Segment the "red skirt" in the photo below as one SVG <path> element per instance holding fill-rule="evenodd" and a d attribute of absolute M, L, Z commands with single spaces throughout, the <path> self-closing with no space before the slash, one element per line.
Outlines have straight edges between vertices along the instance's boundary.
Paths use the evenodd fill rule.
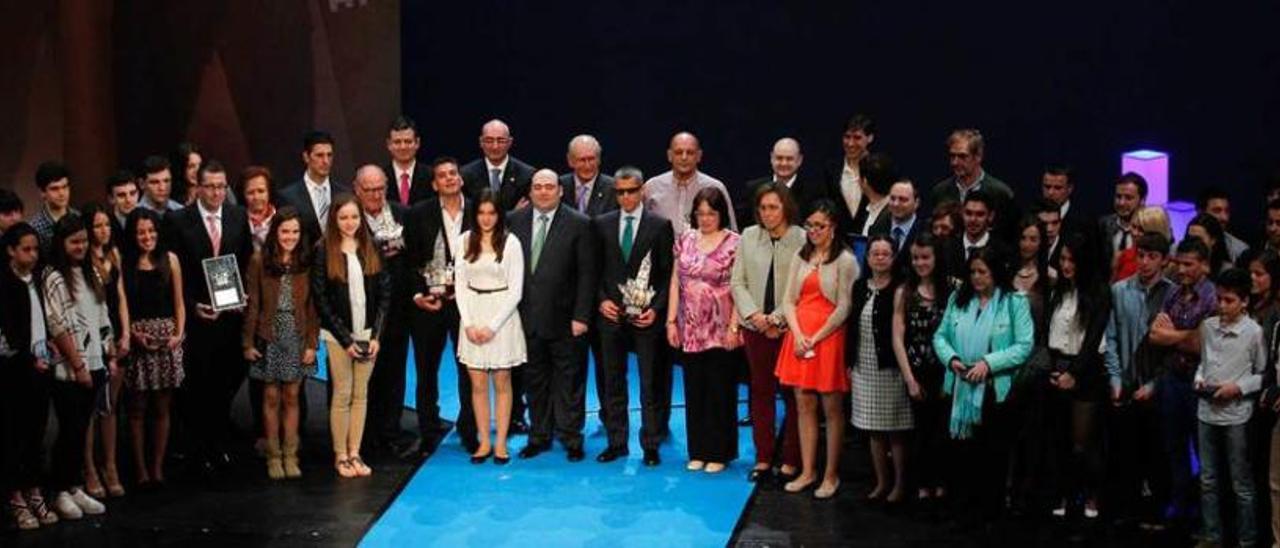
<path fill-rule="evenodd" d="M 850 382 L 844 363 L 845 327 L 843 325 L 815 345 L 813 357 L 808 358 L 796 356 L 794 332 L 789 332 L 783 337 L 775 372 L 781 384 L 825 393 L 850 391 Z M 803 282 L 795 312 L 800 331 L 805 334 L 813 334 L 822 328 L 836 307 L 822 294 L 819 275 L 816 269 Z"/>

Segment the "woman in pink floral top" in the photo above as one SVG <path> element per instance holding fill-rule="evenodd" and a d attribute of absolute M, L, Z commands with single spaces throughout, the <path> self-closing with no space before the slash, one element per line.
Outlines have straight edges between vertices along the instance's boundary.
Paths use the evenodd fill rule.
<path fill-rule="evenodd" d="M 742 344 L 736 310 L 732 302 L 730 281 L 739 235 L 728 229 L 728 205 L 720 192 L 714 189 L 704 189 L 695 196 L 690 222 L 695 228 L 681 234 L 675 243 L 666 332 L 669 344 L 685 352 L 684 375 L 689 470 L 716 473 L 725 469 L 726 464 L 737 457 L 736 393 L 737 389 L 737 372 L 731 352 Z"/>

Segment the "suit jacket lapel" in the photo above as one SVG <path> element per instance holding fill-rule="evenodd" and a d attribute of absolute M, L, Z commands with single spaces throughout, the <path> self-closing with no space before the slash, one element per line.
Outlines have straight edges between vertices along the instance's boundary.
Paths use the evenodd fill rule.
<path fill-rule="evenodd" d="M 634 271 L 639 268 L 644 256 L 649 250 L 656 222 L 652 216 L 642 214 L 636 232 L 636 236 L 632 248 L 632 253 L 628 263 L 628 271 Z"/>

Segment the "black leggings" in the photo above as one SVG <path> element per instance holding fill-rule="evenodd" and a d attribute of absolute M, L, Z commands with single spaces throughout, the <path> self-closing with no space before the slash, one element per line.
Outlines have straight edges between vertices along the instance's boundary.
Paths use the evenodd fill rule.
<path fill-rule="evenodd" d="M 54 492 L 65 491 L 84 483 L 83 471 L 86 442 L 86 433 L 93 410 L 94 394 L 92 390 L 74 382 L 62 381 L 53 381 L 52 397 L 58 422 L 58 432 L 53 448 L 50 485 Z"/>
<path fill-rule="evenodd" d="M 51 379 L 49 375 L 36 372 L 30 364 L 19 364 L 9 360 L 0 360 L 0 437 L 3 441 L 0 457 L 0 493 L 38 487 L 43 484 L 43 441 L 48 421 Z"/>

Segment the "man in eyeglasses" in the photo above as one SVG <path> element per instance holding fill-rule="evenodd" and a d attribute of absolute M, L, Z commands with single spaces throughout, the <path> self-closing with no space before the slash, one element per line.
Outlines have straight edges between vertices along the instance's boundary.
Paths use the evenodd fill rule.
<path fill-rule="evenodd" d="M 476 200 L 483 189 L 490 188 L 499 196 L 499 203 L 504 210 L 510 211 L 528 204 L 527 198 L 535 168 L 508 154 L 515 139 L 506 123 L 497 118 L 484 124 L 478 141 L 484 156 L 467 164 L 459 170 L 464 182 L 464 192 L 469 200 Z"/>
<path fill-rule="evenodd" d="M 993 228 L 996 233 L 1007 239 L 1012 239 L 1016 230 L 1016 221 L 1018 216 L 1014 210 L 1014 194 L 1010 187 L 1002 181 L 986 172 L 983 165 L 985 147 L 983 135 L 977 129 L 959 129 L 952 132 L 947 141 L 949 162 L 952 175 L 936 184 L 930 193 L 931 203 L 935 205 L 944 202 L 955 202 L 964 203 L 966 195 L 975 190 L 983 189 L 990 197 L 997 224 Z"/>

